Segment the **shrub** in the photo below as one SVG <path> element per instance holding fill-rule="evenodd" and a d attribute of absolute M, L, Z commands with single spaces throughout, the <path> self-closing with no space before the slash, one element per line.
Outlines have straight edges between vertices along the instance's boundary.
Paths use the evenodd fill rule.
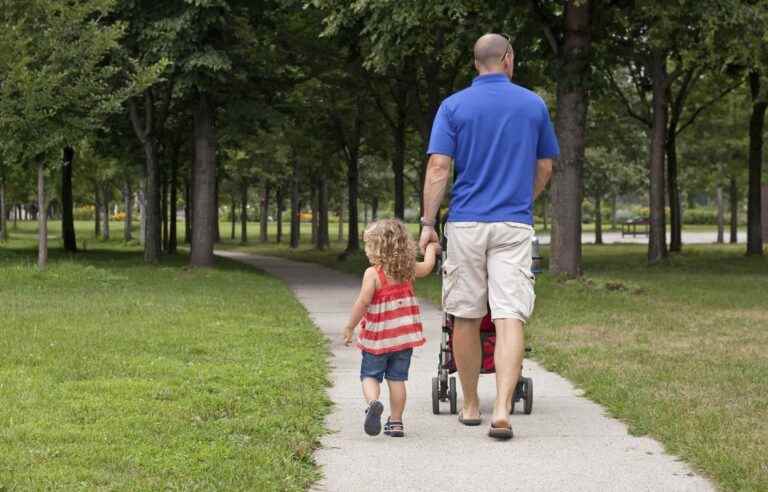
<path fill-rule="evenodd" d="M 713 225 L 717 223 L 717 213 L 715 209 L 700 208 L 695 209 L 690 209 L 683 212 L 683 224 L 700 225 Z M 729 221 L 729 216 L 726 214 L 725 221 Z"/>
<path fill-rule="evenodd" d="M 75 220 L 93 220 L 95 216 L 94 213 L 95 207 L 92 205 L 82 205 L 84 206 L 76 207 L 73 211 L 73 216 Z"/>
<path fill-rule="evenodd" d="M 116 212 L 118 213 L 113 214 L 111 220 L 121 222 L 125 221 L 127 214 L 124 212 Z"/>

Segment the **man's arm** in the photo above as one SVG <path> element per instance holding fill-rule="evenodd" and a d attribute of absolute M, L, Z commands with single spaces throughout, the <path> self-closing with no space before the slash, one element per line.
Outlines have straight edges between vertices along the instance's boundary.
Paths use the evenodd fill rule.
<path fill-rule="evenodd" d="M 539 159 L 537 162 L 537 170 L 534 189 L 534 199 L 537 199 L 540 194 L 544 191 L 552 175 L 553 167 L 553 159 Z"/>
<path fill-rule="evenodd" d="M 448 182 L 452 163 L 452 157 L 440 154 L 432 154 L 427 165 L 423 195 L 424 205 L 424 213 L 423 217 L 428 220 L 435 220 L 441 203 L 444 197 Z M 424 226 L 419 244 L 423 254 L 427 245 L 431 242 L 437 242 L 438 240 L 434 227 Z"/>

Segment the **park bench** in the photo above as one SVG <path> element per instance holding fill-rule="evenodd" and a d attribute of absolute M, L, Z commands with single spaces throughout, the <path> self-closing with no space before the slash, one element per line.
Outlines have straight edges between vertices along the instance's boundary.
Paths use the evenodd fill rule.
<path fill-rule="evenodd" d="M 626 235 L 632 235 L 634 238 L 637 234 L 644 235 L 648 235 L 649 227 L 649 220 L 646 218 L 636 218 L 625 221 L 622 225 L 622 238 Z M 640 231 L 638 231 L 638 226 L 642 227 Z"/>

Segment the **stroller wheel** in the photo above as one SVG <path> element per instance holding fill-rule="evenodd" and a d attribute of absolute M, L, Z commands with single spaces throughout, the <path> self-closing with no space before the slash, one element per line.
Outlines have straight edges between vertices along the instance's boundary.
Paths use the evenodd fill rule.
<path fill-rule="evenodd" d="M 432 377 L 432 410 L 435 415 L 440 414 L 439 399 L 439 393 L 440 385 L 438 377 Z"/>
<path fill-rule="evenodd" d="M 456 377 L 451 377 L 449 380 L 449 395 L 450 409 L 450 413 L 454 415 L 458 413 L 457 402 Z"/>
<path fill-rule="evenodd" d="M 533 383 L 531 378 L 524 378 L 525 383 L 524 400 L 524 413 L 529 416 L 532 412 L 533 400 Z"/>

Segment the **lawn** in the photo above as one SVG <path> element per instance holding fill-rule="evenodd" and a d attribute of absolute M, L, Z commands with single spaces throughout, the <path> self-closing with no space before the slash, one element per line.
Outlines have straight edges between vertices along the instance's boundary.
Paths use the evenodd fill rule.
<path fill-rule="evenodd" d="M 327 384 L 326 342 L 282 282 L 257 271 L 224 260 L 211 270 L 190 270 L 182 256 L 166 257 L 160 266 L 144 266 L 137 246 L 88 239 L 87 252 L 69 256 L 54 248 L 47 271 L 36 270 L 32 224 L 23 224 L 9 243 L 0 244 L 0 447 L 0 490 L 304 490 L 321 475 L 311 456 L 324 430 L 323 419 L 329 407 L 325 391 Z M 81 239 L 91 236 L 92 228 L 79 230 Z"/>
<path fill-rule="evenodd" d="M 685 459 L 717 482 L 725 490 L 768 490 L 768 333 L 768 259 L 743 257 L 743 246 L 687 246 L 684 253 L 672 257 L 668 263 L 650 268 L 645 263 L 645 245 L 584 246 L 585 278 L 565 282 L 544 274 L 537 281 L 537 310 L 527 333 L 537 361 L 575 382 L 589 397 L 605 406 L 611 414 L 627 422 L 632 434 L 652 436 L 662 442 L 668 451 Z M 253 244 L 246 246 L 231 244 L 221 246 L 315 262 L 360 275 L 366 262 L 362 255 L 349 256 L 343 263 L 336 259 L 341 243 L 329 252 L 312 251 L 307 245 L 293 252 L 282 246 Z M 439 303 L 439 278 L 433 276 L 417 282 L 417 292 L 423 297 Z"/>

